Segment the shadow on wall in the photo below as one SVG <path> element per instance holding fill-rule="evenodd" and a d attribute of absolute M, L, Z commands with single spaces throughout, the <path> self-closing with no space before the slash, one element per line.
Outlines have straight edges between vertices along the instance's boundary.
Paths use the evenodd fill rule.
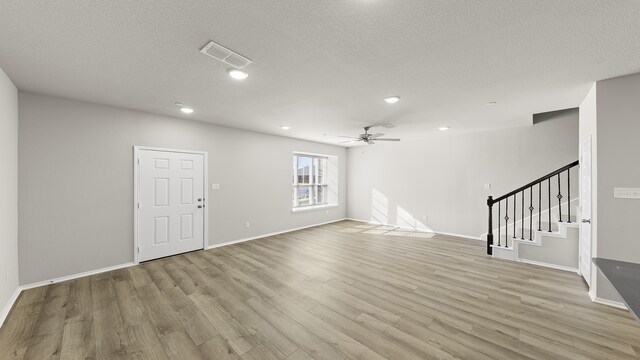
<path fill-rule="evenodd" d="M 394 205 L 390 206 L 388 198 L 381 192 L 374 188 L 373 187 L 371 198 L 372 203 L 371 210 L 371 222 L 381 224 L 390 225 L 394 225 L 404 229 L 409 229 L 427 232 L 434 232 L 434 231 L 421 222 L 417 220 L 413 214 L 400 205 Z"/>

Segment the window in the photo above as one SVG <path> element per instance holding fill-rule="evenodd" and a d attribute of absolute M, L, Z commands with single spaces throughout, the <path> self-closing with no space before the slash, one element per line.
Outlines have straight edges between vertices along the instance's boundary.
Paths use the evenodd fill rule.
<path fill-rule="evenodd" d="M 314 155 L 295 153 L 293 156 L 293 209 L 314 206 L 330 205 L 330 195 L 328 171 L 330 164 L 330 159 L 328 156 Z"/>

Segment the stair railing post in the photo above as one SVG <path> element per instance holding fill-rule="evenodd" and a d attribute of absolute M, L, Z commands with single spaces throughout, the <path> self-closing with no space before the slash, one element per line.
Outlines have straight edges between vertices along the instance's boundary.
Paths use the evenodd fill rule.
<path fill-rule="evenodd" d="M 492 196 L 488 196 L 487 202 L 488 208 L 488 223 L 487 244 L 487 255 L 492 255 L 493 236 L 493 232 L 492 227 L 493 227 L 492 214 L 493 199 Z"/>

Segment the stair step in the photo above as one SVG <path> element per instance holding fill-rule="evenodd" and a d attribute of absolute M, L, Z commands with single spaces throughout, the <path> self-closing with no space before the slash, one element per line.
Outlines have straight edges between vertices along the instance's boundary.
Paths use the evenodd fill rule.
<path fill-rule="evenodd" d="M 510 248 L 512 245 L 514 240 L 522 241 L 533 242 L 533 240 L 529 240 L 528 235 L 523 240 L 520 235 L 519 233 L 515 240 L 511 234 L 507 237 L 503 234 L 502 233 L 499 240 L 497 237 L 494 237 L 494 241 L 493 242 L 496 246 L 499 242 L 503 247 L 506 243 Z"/>
<path fill-rule="evenodd" d="M 566 214 L 563 214 L 562 217 L 563 222 L 570 220 L 570 222 L 576 222 L 577 220 L 576 215 L 572 214 L 569 218 Z M 558 220 L 557 218 L 556 220 Z"/>

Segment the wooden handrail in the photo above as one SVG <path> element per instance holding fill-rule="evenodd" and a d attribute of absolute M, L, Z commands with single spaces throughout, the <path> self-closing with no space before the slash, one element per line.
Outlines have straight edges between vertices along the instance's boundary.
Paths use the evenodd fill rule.
<path fill-rule="evenodd" d="M 522 191 L 531 187 L 567 170 L 576 166 L 579 165 L 579 159 L 573 162 L 546 175 L 523 186 L 504 195 L 492 200 L 492 204 L 496 203 Z"/>

